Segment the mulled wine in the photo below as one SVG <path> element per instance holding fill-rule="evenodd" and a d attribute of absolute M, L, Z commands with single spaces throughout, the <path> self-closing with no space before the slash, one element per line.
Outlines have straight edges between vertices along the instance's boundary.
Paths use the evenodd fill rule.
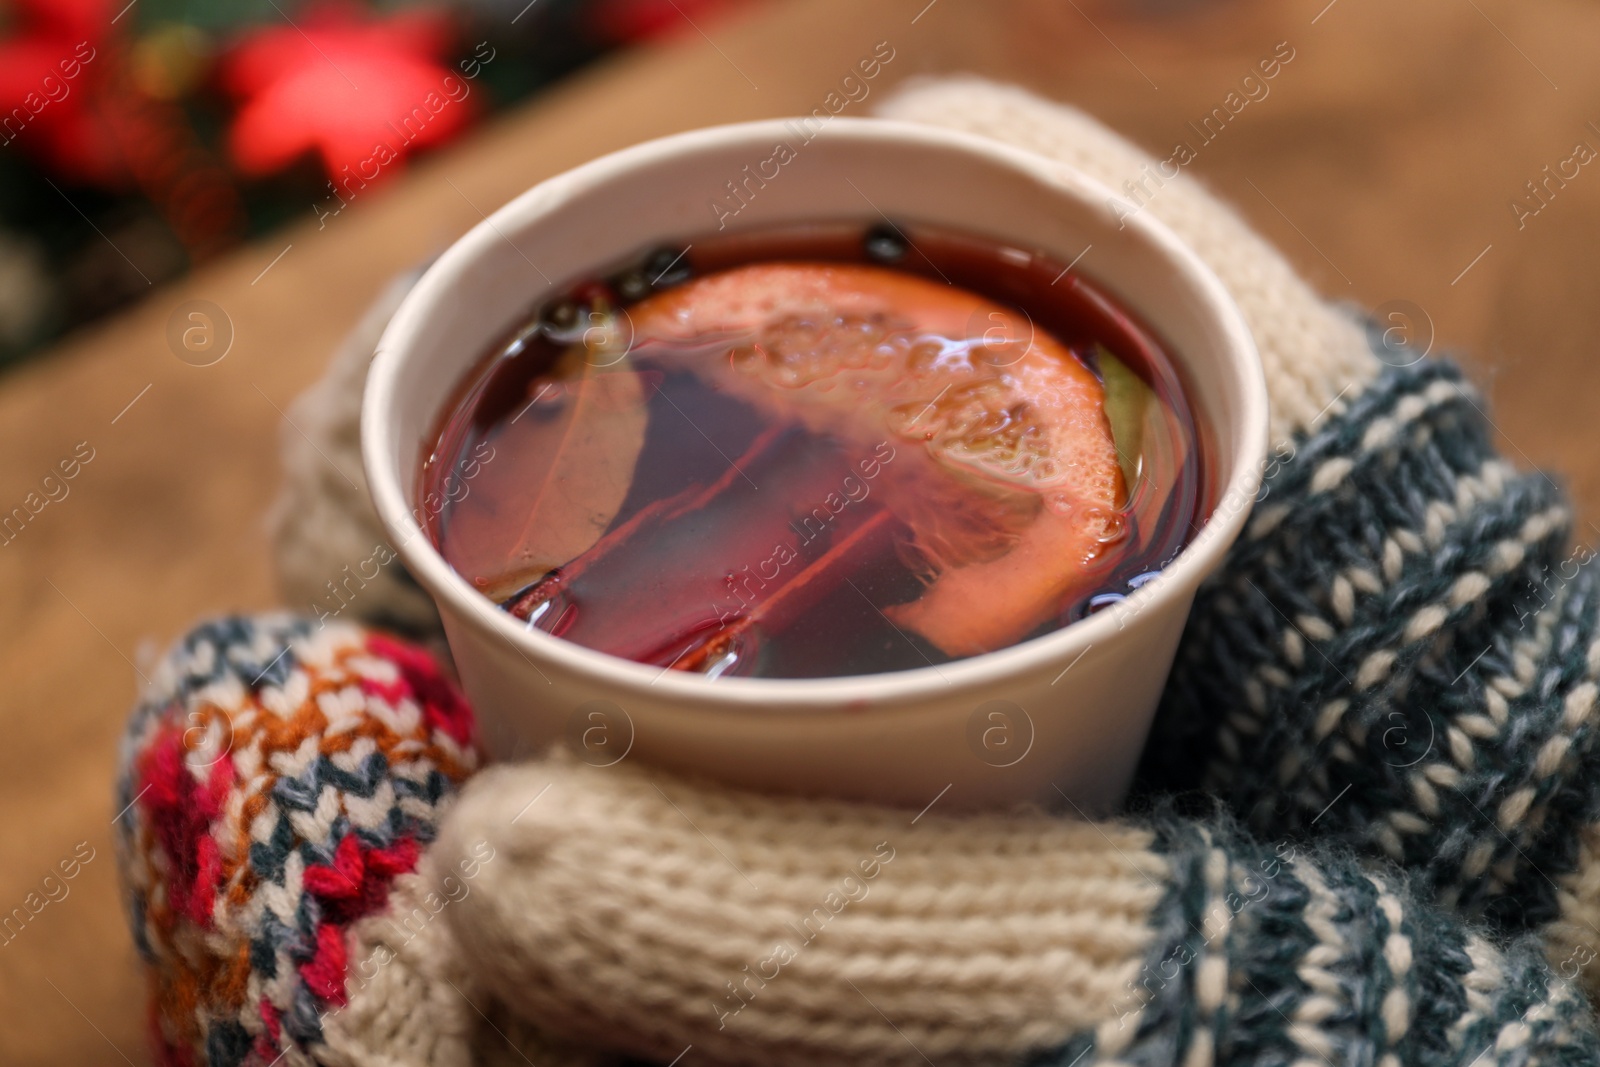
<path fill-rule="evenodd" d="M 1159 339 L 1072 265 L 975 235 L 912 225 L 833 223 L 693 238 L 580 282 L 542 303 L 470 373 L 447 412 L 420 480 L 428 531 L 448 563 L 523 624 L 630 660 L 709 676 L 828 677 L 934 666 L 1032 639 L 1123 600 L 1178 553 L 1203 519 L 1200 443 L 1181 382 Z"/>

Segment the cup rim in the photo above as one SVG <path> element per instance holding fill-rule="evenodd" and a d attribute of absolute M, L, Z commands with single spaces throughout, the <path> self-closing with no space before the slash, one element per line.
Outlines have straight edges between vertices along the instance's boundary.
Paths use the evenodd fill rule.
<path fill-rule="evenodd" d="M 689 153 L 745 144 L 765 144 L 789 131 L 785 119 L 768 119 L 696 129 L 643 142 L 600 157 L 538 183 L 484 218 L 437 258 L 406 295 L 379 339 L 365 382 L 360 419 L 360 442 L 370 498 L 398 556 L 427 592 L 488 639 L 501 641 L 529 662 L 552 659 L 602 692 L 618 689 L 649 690 L 653 704 L 665 700 L 712 709 L 747 711 L 755 703 L 794 713 L 825 712 L 975 689 L 1086 654 L 1093 645 L 1116 639 L 1119 615 L 1136 605 L 1141 612 L 1193 589 L 1217 564 L 1244 527 L 1260 484 L 1268 437 L 1269 407 L 1263 371 L 1250 329 L 1225 286 L 1195 252 L 1149 212 L 1138 211 L 1111 188 L 1062 162 L 980 135 L 902 120 L 835 117 L 816 137 L 852 143 L 886 143 L 962 151 L 1009 168 L 1087 204 L 1121 205 L 1123 225 L 1181 270 L 1226 339 L 1235 384 L 1228 390 L 1238 407 L 1237 451 L 1206 521 L 1170 564 L 1116 607 L 1008 647 L 943 664 L 873 674 L 814 678 L 706 678 L 632 661 L 522 626 L 471 586 L 443 557 L 406 504 L 405 473 L 387 453 L 399 373 L 407 358 L 407 337 L 415 336 L 433 301 L 450 294 L 460 272 L 530 219 L 553 212 L 594 184 Z M 1222 503 L 1236 497 L 1241 505 L 1225 511 Z"/>

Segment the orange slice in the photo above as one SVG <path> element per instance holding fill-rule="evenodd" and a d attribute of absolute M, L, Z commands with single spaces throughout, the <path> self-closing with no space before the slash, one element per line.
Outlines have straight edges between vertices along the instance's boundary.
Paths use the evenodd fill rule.
<path fill-rule="evenodd" d="M 703 276 L 630 307 L 635 348 L 653 342 L 651 357 L 693 372 L 780 420 L 793 419 L 870 451 L 889 441 L 897 458 L 883 468 L 888 507 L 912 530 L 911 560 L 929 583 L 922 597 L 886 612 L 895 623 L 921 634 L 949 655 L 970 655 L 1012 644 L 1053 616 L 1077 592 L 1088 592 L 1108 545 L 1122 536 L 1119 510 L 1125 491 L 1099 379 L 1067 349 L 1019 313 L 964 289 L 896 271 L 864 265 L 777 262 L 750 265 Z"/>

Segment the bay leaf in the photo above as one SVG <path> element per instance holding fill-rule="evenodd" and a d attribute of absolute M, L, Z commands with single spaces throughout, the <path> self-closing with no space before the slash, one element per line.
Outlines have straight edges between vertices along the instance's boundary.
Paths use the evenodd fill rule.
<path fill-rule="evenodd" d="M 1131 495 L 1141 472 L 1146 414 L 1154 397 L 1153 391 L 1145 381 L 1102 345 L 1096 345 L 1096 355 L 1105 391 L 1104 407 L 1127 491 Z"/>
<path fill-rule="evenodd" d="M 590 550 L 614 520 L 632 486 L 636 464 L 644 442 L 648 418 L 644 381 L 623 356 L 597 361 L 590 350 L 576 344 L 563 358 L 550 376 L 535 389 L 560 389 L 559 406 L 553 412 L 535 403 L 508 428 L 501 441 L 516 454 L 518 486 L 497 510 L 496 520 L 514 534 L 505 555 L 505 573 L 485 590 L 498 599 Z"/>

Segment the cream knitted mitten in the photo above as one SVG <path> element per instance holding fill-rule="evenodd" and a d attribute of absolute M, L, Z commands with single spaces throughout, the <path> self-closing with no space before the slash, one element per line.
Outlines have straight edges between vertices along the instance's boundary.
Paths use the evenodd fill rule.
<path fill-rule="evenodd" d="M 438 650 L 444 650 L 437 612 L 429 596 L 402 566 L 371 566 L 377 549 L 392 553 L 383 528 L 370 501 L 360 451 L 359 428 L 360 405 L 367 369 L 381 334 L 399 304 L 421 273 L 421 269 L 395 278 L 374 303 L 335 354 L 324 377 L 294 401 L 282 433 L 281 453 L 287 474 L 285 484 L 268 517 L 281 593 L 290 608 L 322 620 L 343 615 L 347 597 L 360 602 L 352 610 L 362 621 L 429 641 Z"/>
<path fill-rule="evenodd" d="M 1531 567 L 1559 561 L 1566 534 L 1560 500 L 1496 460 L 1470 390 L 1445 363 L 1386 369 L 1358 324 L 1321 303 L 1276 252 L 1187 176 L 1151 178 L 1152 159 L 1083 115 L 1010 89 L 964 80 L 915 85 L 886 104 L 886 115 L 986 132 L 1071 164 L 1111 185 L 1150 182 L 1147 206 L 1210 262 L 1245 312 L 1266 366 L 1276 446 L 1265 501 L 1220 579 L 1201 597 L 1147 762 L 1152 789 L 1206 787 L 1235 813 L 1183 817 L 1168 805 L 1135 819 L 1085 825 L 1032 811 L 967 819 L 751 796 L 654 777 L 627 762 L 602 770 L 560 758 L 490 770 L 469 781 L 420 864 L 370 917 L 345 925 L 345 958 L 361 961 L 393 931 L 381 922 L 488 848 L 496 858 L 375 980 L 349 991 L 339 1013 L 300 1018 L 291 1052 L 326 1063 L 458 1063 L 521 1047 L 531 1057 L 594 1054 L 741 1063 L 942 1062 L 1341 1063 L 1588 1063 L 1600 1056 L 1588 1010 L 1568 978 L 1591 978 L 1599 881 L 1589 860 L 1595 812 L 1593 601 L 1587 576 L 1562 585 L 1522 631 L 1514 592 Z M 347 466 L 361 359 L 353 355 L 298 420 L 336 463 Z M 336 538 L 296 534 L 292 505 L 279 512 L 284 570 L 306 597 L 360 559 L 318 553 Z M 207 1059 L 233 1063 L 280 1048 L 279 1032 L 243 1018 L 235 1042 Z M 1507 931 L 1539 926 L 1554 949 L 1480 933 L 1429 902 L 1468 908 Z M 1384 716 L 1397 710 L 1437 742 L 1416 758 L 1388 747 Z M 368 535 L 366 502 L 351 498 L 318 520 Z M 310 455 L 290 456 L 291 494 L 319 502 Z M 1466 703 L 1418 703 L 1458 675 Z M 1406 870 L 1362 866 L 1349 850 L 1389 857 Z M 410 623 L 427 609 L 396 584 Z M 282 638 L 318 663 L 312 635 Z M 284 934 L 285 960 L 316 946 Z M 432 813 L 404 833 L 431 841 Z M 399 1042 L 408 1027 L 438 1040 Z"/>

